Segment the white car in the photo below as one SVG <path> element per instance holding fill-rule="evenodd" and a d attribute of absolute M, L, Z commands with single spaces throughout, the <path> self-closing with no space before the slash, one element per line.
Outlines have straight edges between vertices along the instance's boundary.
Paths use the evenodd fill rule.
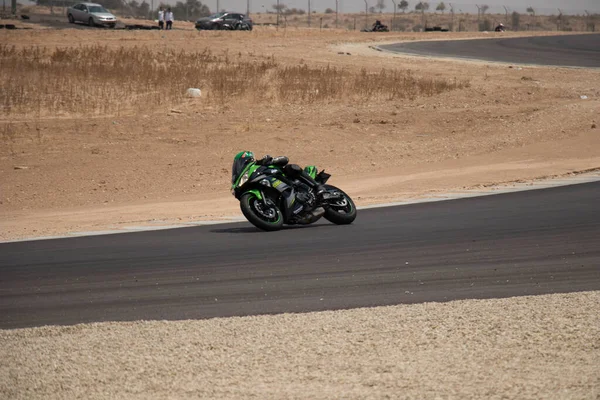
<path fill-rule="evenodd" d="M 106 26 L 112 28 L 114 28 L 117 22 L 116 17 L 101 5 L 96 3 L 79 3 L 67 9 L 67 16 L 70 23 L 81 22 L 87 23 L 90 26 Z"/>

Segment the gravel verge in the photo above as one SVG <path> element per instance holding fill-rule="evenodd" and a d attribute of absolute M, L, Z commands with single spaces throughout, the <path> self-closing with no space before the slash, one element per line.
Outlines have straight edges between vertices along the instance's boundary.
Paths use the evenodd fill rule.
<path fill-rule="evenodd" d="M 474 300 L 369 308 L 329 312 L 171 322 L 148 321 L 57 326 L 0 331 L 0 397 L 6 399 L 95 399 L 262 398 L 345 398 L 368 399 L 399 398 L 439 398 L 598 399 L 600 394 L 600 321 L 598 310 L 600 291 L 487 300 Z"/>

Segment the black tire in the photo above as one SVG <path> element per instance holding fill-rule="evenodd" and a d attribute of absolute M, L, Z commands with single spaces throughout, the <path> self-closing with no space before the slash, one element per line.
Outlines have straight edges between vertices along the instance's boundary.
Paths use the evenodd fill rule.
<path fill-rule="evenodd" d="M 88 25 L 91 27 L 94 27 L 95 25 L 93 18 L 90 17 L 88 21 Z"/>
<path fill-rule="evenodd" d="M 269 199 L 266 200 L 270 203 L 268 209 L 265 209 L 263 201 L 258 199 L 253 193 L 245 193 L 240 200 L 240 207 L 242 212 L 249 222 L 258 228 L 267 231 L 276 231 L 281 229 L 283 225 L 283 217 L 281 212 L 274 202 Z"/>
<path fill-rule="evenodd" d="M 75 24 L 74 17 L 71 15 L 73 14 L 68 14 L 68 19 L 69 23 L 73 24 L 74 22 Z"/>
<path fill-rule="evenodd" d="M 339 191 L 343 195 L 343 199 L 338 201 L 335 203 L 330 203 L 330 206 L 325 211 L 324 218 L 333 223 L 339 225 L 351 224 L 355 219 L 357 215 L 356 207 L 352 199 L 344 192 L 338 188 L 330 185 L 324 185 L 329 190 Z"/>

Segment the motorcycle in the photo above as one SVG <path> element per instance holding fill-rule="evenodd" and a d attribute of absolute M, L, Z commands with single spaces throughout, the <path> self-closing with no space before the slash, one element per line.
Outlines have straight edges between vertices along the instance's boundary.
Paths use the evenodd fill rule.
<path fill-rule="evenodd" d="M 240 21 L 239 21 L 235 24 L 234 29 L 235 30 L 251 31 L 252 30 L 252 26 L 248 23 L 242 20 Z"/>
<path fill-rule="evenodd" d="M 380 25 L 367 29 L 363 29 L 362 32 L 389 32 L 389 29 L 387 25 Z"/>
<path fill-rule="evenodd" d="M 258 228 L 267 231 L 273 231 L 280 230 L 284 224 L 291 225 L 306 225 L 314 223 L 322 217 L 335 224 L 341 225 L 350 224 L 355 220 L 357 213 L 356 206 L 350 197 L 340 189 L 334 186 L 325 184 L 331 176 L 323 171 L 317 172 L 316 166 L 307 166 L 302 170 L 297 164 L 289 164 L 283 167 L 272 165 L 258 165 L 254 159 L 245 152 L 240 152 L 234 159 L 232 170 L 232 181 L 231 192 L 240 202 L 241 211 L 248 221 Z M 324 187 L 326 191 L 317 196 L 306 175 Z"/>
<path fill-rule="evenodd" d="M 221 27 L 222 30 L 239 30 L 250 31 L 252 30 L 252 26 L 250 24 L 243 20 L 239 20 L 231 24 L 227 23 L 224 23 Z"/>

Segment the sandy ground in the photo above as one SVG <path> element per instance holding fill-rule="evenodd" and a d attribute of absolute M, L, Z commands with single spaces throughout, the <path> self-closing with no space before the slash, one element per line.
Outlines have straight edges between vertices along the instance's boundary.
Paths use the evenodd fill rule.
<path fill-rule="evenodd" d="M 333 174 L 331 183 L 342 187 L 361 205 L 412 198 L 461 188 L 571 173 L 600 167 L 600 130 L 593 127 L 600 122 L 600 70 L 497 65 L 490 63 L 427 59 L 386 54 L 369 49 L 370 44 L 402 40 L 491 37 L 495 34 L 472 33 L 440 34 L 387 34 L 379 36 L 332 31 L 256 29 L 253 33 L 192 31 L 191 26 L 170 32 L 86 30 L 40 30 L 1 32 L 3 42 L 16 45 L 71 46 L 94 43 L 110 46 L 142 46 L 191 50 L 227 47 L 228 53 L 257 58 L 271 56 L 282 63 L 328 65 L 351 70 L 409 69 L 417 76 L 469 80 L 471 87 L 434 96 L 390 101 L 381 100 L 302 104 L 254 104 L 248 99 L 218 107 L 197 99 L 139 112 L 97 117 L 73 116 L 0 115 L 1 146 L 0 151 L 0 240 L 4 240 L 108 229 L 125 224 L 210 220 L 241 215 L 238 204 L 229 192 L 231 159 L 239 150 L 252 150 L 257 154 L 286 155 L 300 165 L 315 164 Z"/>
<path fill-rule="evenodd" d="M 318 399 L 344 398 L 361 399 L 406 398 L 567 399 L 596 399 L 600 397 L 600 318 L 598 312 L 600 291 L 505 299 L 460 301 L 350 310 L 346 311 L 204 320 L 204 321 L 112 323 L 0 331 L 0 397 L 7 399 L 33 399 L 86 398 L 103 399 L 248 398 L 271 399 L 303 398 Z"/>
<path fill-rule="evenodd" d="M 98 43 L 110 46 L 144 46 L 194 50 L 222 46 L 249 57 L 274 56 L 279 62 L 330 65 L 351 69 L 404 68 L 422 76 L 469 79 L 471 88 L 413 100 L 253 106 L 251 102 L 221 108 L 195 100 L 138 113 L 89 118 L 80 116 L 45 117 L 0 115 L 2 142 L 0 149 L 0 240 L 63 234 L 73 231 L 107 229 L 124 224 L 215 219 L 240 215 L 238 205 L 229 193 L 230 166 L 233 155 L 243 149 L 275 155 L 284 153 L 300 164 L 315 164 L 333 174 L 331 182 L 343 188 L 361 205 L 408 199 L 451 190 L 566 174 L 600 167 L 600 131 L 592 127 L 600 122 L 600 70 L 590 70 L 501 65 L 395 56 L 372 51 L 369 43 L 449 37 L 449 35 L 391 34 L 374 37 L 356 33 L 257 29 L 249 35 L 235 37 L 226 32 L 193 32 L 190 27 L 168 33 L 85 30 L 0 32 L 0 42 L 19 45 L 59 46 Z M 112 323 L 0 331 L 0 398 L 398 398 L 600 398 L 600 323 L 597 312 L 600 292 L 494 300 L 453 302 L 306 314 L 173 322 Z M 491 36 L 455 33 L 452 38 Z"/>

